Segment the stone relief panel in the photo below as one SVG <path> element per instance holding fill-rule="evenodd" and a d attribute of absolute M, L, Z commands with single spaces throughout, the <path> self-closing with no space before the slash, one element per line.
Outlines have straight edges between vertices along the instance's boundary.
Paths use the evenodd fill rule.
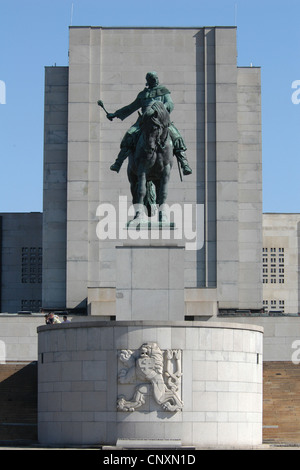
<path fill-rule="evenodd" d="M 160 409 L 164 411 L 177 412 L 183 410 L 183 403 L 181 399 L 181 383 L 182 379 L 181 364 L 182 351 L 173 349 L 161 350 L 157 343 L 153 342 L 144 343 L 138 350 L 119 350 L 118 394 L 117 407 L 118 411 L 135 411 L 136 409 L 152 411 L 155 409 Z"/>

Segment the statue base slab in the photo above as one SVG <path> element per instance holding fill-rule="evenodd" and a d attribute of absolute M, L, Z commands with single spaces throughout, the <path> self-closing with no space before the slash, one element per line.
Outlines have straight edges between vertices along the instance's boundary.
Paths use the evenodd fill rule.
<path fill-rule="evenodd" d="M 127 229 L 130 230 L 175 230 L 176 228 L 175 223 L 165 222 L 141 220 L 137 219 L 132 219 L 134 220 L 129 221 L 127 225 Z"/>

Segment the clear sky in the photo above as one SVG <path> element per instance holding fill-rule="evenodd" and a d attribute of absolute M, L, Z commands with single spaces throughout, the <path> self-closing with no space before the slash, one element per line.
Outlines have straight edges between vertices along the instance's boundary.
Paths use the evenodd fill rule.
<path fill-rule="evenodd" d="M 299 156 L 300 142 L 300 90 L 300 63 L 300 0 L 165 0 L 157 2 L 132 0 L 0 0 L 0 202 L 0 212 L 21 212 L 42 211 L 43 159 L 44 66 L 68 66 L 68 25 L 122 26 L 237 26 L 238 66 L 260 66 L 262 79 L 263 185 L 263 212 L 300 212 L 299 182 L 300 176 L 300 160 Z"/>

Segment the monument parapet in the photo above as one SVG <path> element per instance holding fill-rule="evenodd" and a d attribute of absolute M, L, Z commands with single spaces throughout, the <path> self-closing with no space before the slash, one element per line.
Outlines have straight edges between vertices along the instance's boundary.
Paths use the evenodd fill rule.
<path fill-rule="evenodd" d="M 42 444 L 65 445 L 105 445 L 121 447 L 170 447 L 193 446 L 197 448 L 230 446 L 235 448 L 260 445 L 262 441 L 262 347 L 263 329 L 259 327 L 229 323 L 208 322 L 136 321 L 105 322 L 96 320 L 92 321 L 38 327 L 39 351 L 39 440 Z"/>

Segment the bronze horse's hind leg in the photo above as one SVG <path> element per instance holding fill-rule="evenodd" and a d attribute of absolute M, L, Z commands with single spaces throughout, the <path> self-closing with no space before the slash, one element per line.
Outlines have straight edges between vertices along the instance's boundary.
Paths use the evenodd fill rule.
<path fill-rule="evenodd" d="M 147 193 L 147 189 L 146 172 L 140 172 L 138 176 L 135 172 L 133 172 L 129 163 L 127 172 L 128 176 L 128 179 L 130 183 L 130 188 L 132 196 L 132 203 L 135 209 L 135 213 L 134 220 L 138 219 L 142 220 L 146 214 L 144 205 L 145 201 L 145 197 Z"/>
<path fill-rule="evenodd" d="M 165 166 L 160 179 L 156 182 L 157 198 L 157 203 L 159 207 L 159 222 L 167 222 L 167 215 L 165 210 L 164 209 L 164 205 L 167 199 L 168 191 L 168 186 L 170 175 L 171 168 L 170 164 L 169 164 Z"/>
<path fill-rule="evenodd" d="M 138 179 L 136 191 L 136 207 L 135 205 L 136 211 L 135 218 L 141 219 L 146 215 L 145 213 L 144 206 L 144 202 L 146 195 L 147 190 L 146 183 L 146 172 L 142 172 L 138 175 Z"/>

